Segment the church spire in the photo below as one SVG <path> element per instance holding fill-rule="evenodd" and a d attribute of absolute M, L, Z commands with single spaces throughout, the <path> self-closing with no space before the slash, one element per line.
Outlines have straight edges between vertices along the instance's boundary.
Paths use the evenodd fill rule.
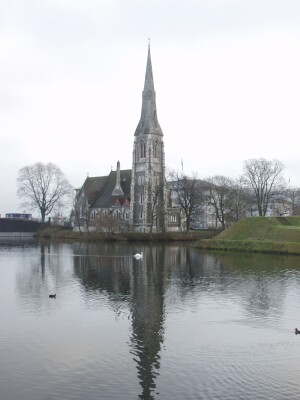
<path fill-rule="evenodd" d="M 158 135 L 163 136 L 163 134 L 157 119 L 156 100 L 156 94 L 154 88 L 154 84 L 152 68 L 151 56 L 150 47 L 150 42 L 148 45 L 148 50 L 146 70 L 144 86 L 142 97 L 142 107 L 140 120 L 137 127 L 135 132 L 135 136 L 146 134 L 154 134 Z"/>
<path fill-rule="evenodd" d="M 167 227 L 166 211 L 167 205 L 166 201 L 167 197 L 165 174 L 165 160 L 163 138 L 163 133 L 157 120 L 156 103 L 151 58 L 150 43 L 148 49 L 144 89 L 142 95 L 142 105 L 141 116 L 135 134 L 133 149 L 133 156 L 131 182 L 130 219 L 130 224 L 134 230 L 148 232 L 153 230 L 160 231 L 165 231 Z"/>
<path fill-rule="evenodd" d="M 151 57 L 150 48 L 150 42 L 148 45 L 148 50 L 147 61 L 145 79 L 144 88 L 144 92 L 148 92 L 150 91 L 155 93 L 154 89 L 154 85 L 152 67 Z"/>

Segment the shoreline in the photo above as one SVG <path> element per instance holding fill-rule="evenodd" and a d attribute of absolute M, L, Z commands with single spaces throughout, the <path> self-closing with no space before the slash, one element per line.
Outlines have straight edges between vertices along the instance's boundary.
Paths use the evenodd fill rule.
<path fill-rule="evenodd" d="M 201 239 L 209 239 L 214 237 L 221 231 L 217 230 L 207 230 L 184 232 L 175 232 L 153 233 L 128 232 L 124 233 L 102 232 L 80 232 L 69 229 L 64 229 L 52 227 L 48 227 L 48 228 L 41 230 L 33 236 L 38 239 L 49 239 L 51 240 L 55 239 L 89 241 L 104 241 L 108 242 L 129 241 L 136 241 L 155 242 L 159 241 L 168 242 L 173 242 L 177 241 L 184 242 L 195 242 Z"/>

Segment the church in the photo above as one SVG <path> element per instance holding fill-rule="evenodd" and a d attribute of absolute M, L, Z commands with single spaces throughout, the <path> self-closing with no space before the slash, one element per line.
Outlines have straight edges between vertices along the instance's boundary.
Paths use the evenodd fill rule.
<path fill-rule="evenodd" d="M 172 205 L 171 190 L 166 180 L 165 173 L 165 154 L 163 138 L 163 133 L 157 118 L 156 97 L 154 86 L 150 48 L 148 44 L 148 50 L 144 88 L 142 94 L 142 101 L 141 116 L 134 134 L 133 150 L 131 170 L 122 170 L 118 160 L 115 171 L 110 172 L 108 176 L 87 177 L 81 188 L 76 190 L 74 210 L 75 214 L 75 226 L 95 230 L 105 230 L 112 228 L 117 231 L 148 232 L 156 232 L 177 231 L 182 229 L 183 217 L 180 209 Z"/>

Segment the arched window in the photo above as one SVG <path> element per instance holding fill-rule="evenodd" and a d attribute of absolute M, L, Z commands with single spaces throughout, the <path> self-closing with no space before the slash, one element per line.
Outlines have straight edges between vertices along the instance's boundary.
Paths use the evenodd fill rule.
<path fill-rule="evenodd" d="M 140 148 L 141 152 L 140 155 L 141 153 L 141 158 L 145 158 L 146 152 L 146 147 L 144 141 L 141 141 L 141 144 Z"/>
<path fill-rule="evenodd" d="M 158 143 L 156 140 L 153 145 L 153 157 L 156 158 L 157 158 L 158 147 Z"/>

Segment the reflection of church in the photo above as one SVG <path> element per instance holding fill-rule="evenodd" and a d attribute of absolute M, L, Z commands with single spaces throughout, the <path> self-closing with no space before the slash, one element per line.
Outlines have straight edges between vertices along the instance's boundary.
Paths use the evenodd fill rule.
<path fill-rule="evenodd" d="M 175 231 L 181 229 L 182 221 L 180 209 L 172 206 L 170 192 L 165 176 L 165 155 L 163 137 L 163 133 L 157 118 L 156 97 L 155 93 L 150 50 L 149 45 L 142 102 L 141 116 L 134 135 L 132 170 L 121 170 L 118 160 L 116 171 L 111 171 L 109 175 L 98 177 L 87 177 L 81 188 L 76 190 L 75 208 L 76 212 L 75 225 L 88 226 L 94 229 L 105 230 L 109 223 L 116 229 L 149 232 Z"/>
<path fill-rule="evenodd" d="M 95 291 L 103 292 L 110 299 L 110 306 L 115 304 L 116 314 L 120 308 L 127 306 L 130 313 L 131 321 L 130 352 L 135 363 L 140 387 L 142 391 L 138 398 L 150 400 L 155 398 L 156 380 L 159 373 L 161 352 L 164 339 L 165 307 L 164 300 L 167 283 L 166 279 L 168 275 L 162 266 L 169 265 L 170 260 L 166 260 L 166 247 L 154 246 L 147 250 L 142 262 L 133 258 L 119 255 L 125 253 L 126 245 L 118 243 L 111 244 L 105 243 L 98 244 L 90 243 L 80 247 L 81 255 L 85 253 L 87 257 L 74 257 L 74 272 L 84 286 L 87 293 L 93 295 Z M 131 253 L 129 246 L 127 253 Z M 99 249 L 101 254 L 99 258 Z"/>

